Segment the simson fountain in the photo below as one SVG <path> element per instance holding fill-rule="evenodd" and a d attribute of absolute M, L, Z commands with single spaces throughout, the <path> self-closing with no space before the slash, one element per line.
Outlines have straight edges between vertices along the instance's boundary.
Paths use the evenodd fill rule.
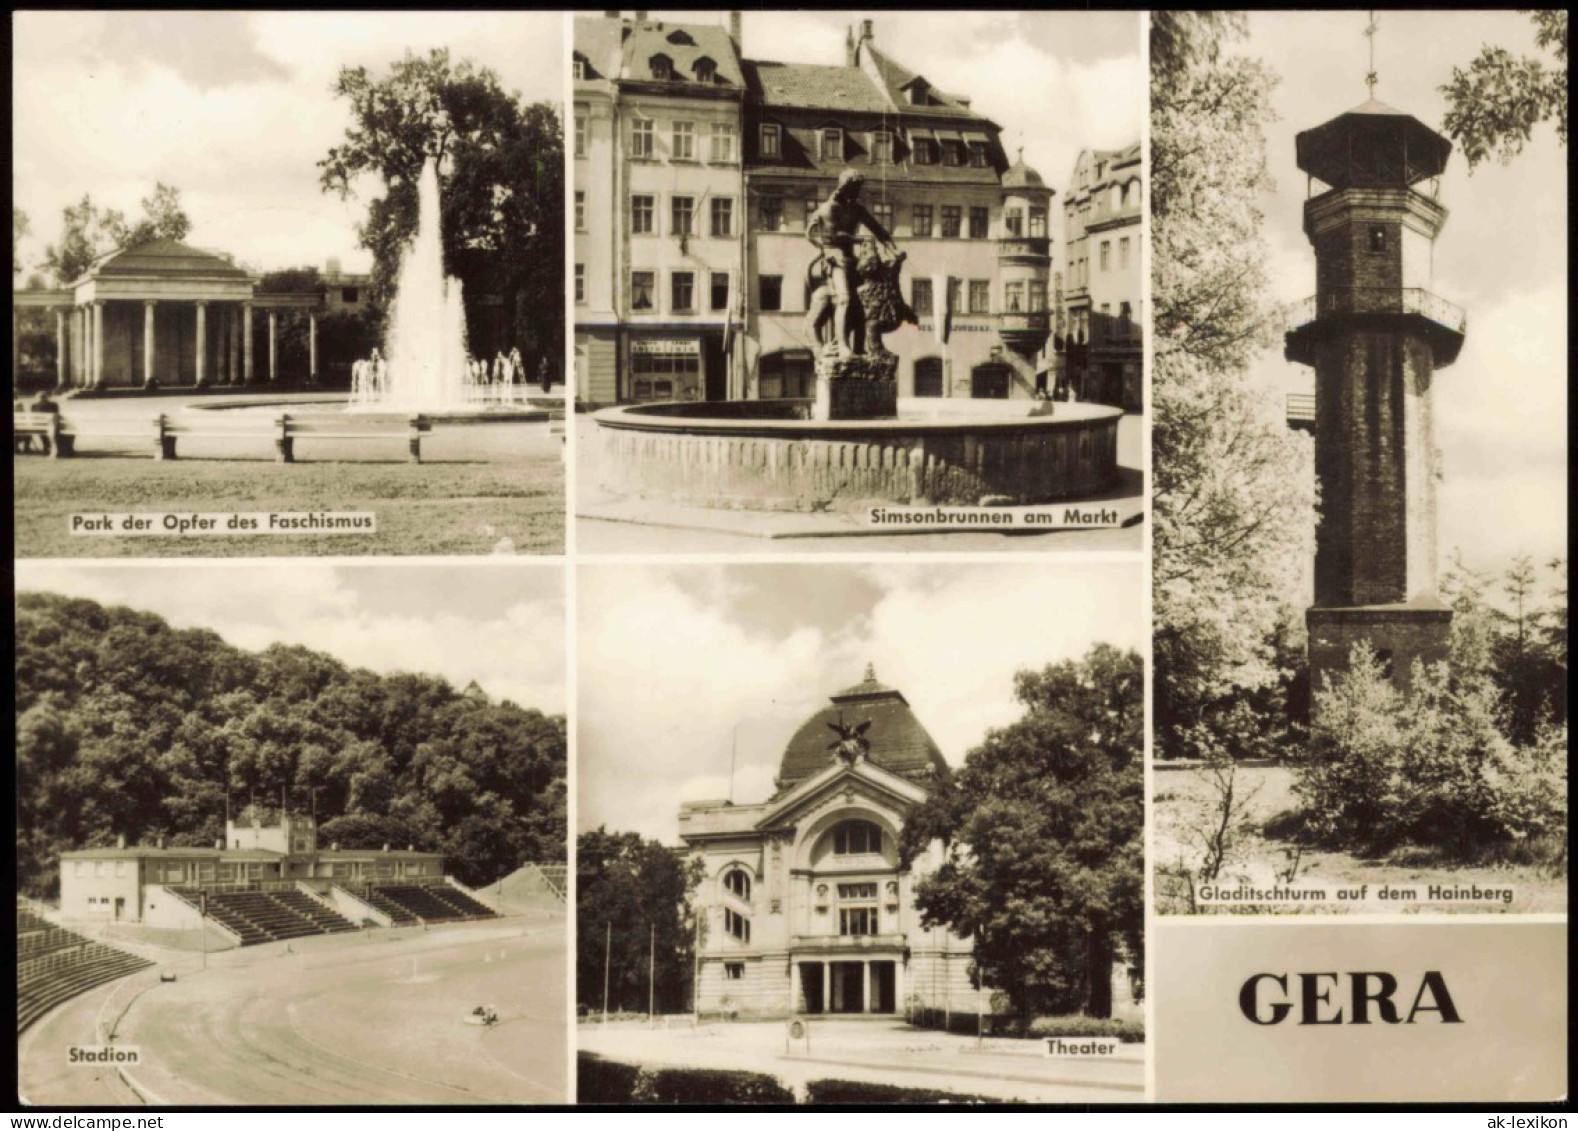
<path fill-rule="evenodd" d="M 600 485 L 616 494 L 711 507 L 770 510 L 849 511 L 880 503 L 927 505 L 1032 504 L 1091 497 L 1116 484 L 1119 409 L 1095 404 L 1052 402 L 932 402 L 923 409 L 899 404 L 896 392 L 897 357 L 883 347 L 882 336 L 917 320 L 903 299 L 899 278 L 905 256 L 859 200 L 864 179 L 847 169 L 830 199 L 808 219 L 807 237 L 818 249 L 805 332 L 817 342 L 815 399 L 653 403 L 606 409 L 596 413 Z"/>

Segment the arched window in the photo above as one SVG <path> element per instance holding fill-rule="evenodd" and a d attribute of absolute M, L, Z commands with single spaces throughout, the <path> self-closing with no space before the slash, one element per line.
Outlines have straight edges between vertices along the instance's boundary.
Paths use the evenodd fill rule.
<path fill-rule="evenodd" d="M 741 869 L 733 869 L 724 876 L 724 885 L 727 890 L 743 902 L 749 903 L 751 896 L 751 881 L 749 875 Z"/>
<path fill-rule="evenodd" d="M 874 823 L 866 820 L 853 819 L 842 822 L 833 829 L 833 850 L 835 855 L 879 854 L 882 849 L 882 829 Z"/>
<path fill-rule="evenodd" d="M 914 364 L 914 397 L 941 397 L 943 393 L 943 364 L 941 359 L 936 357 L 918 358 Z"/>

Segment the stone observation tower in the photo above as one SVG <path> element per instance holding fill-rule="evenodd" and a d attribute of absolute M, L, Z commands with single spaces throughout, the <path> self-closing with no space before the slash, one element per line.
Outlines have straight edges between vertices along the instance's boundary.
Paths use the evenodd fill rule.
<path fill-rule="evenodd" d="M 1316 369 L 1313 420 L 1305 413 L 1293 426 L 1312 428 L 1321 500 L 1316 542 L 1314 606 L 1307 613 L 1312 687 L 1346 668 L 1352 644 L 1368 640 L 1400 689 L 1408 689 L 1412 662 L 1446 660 L 1452 613 L 1437 595 L 1436 485 L 1441 467 L 1434 441 L 1432 394 L 1435 372 L 1457 360 L 1466 327 L 1463 312 L 1431 291 L 1432 245 L 1448 214 L 1435 198 L 1452 143 L 1415 118 L 1372 99 L 1296 137 L 1297 165 L 1312 178 L 1303 223 L 1317 259 L 1316 295 L 1305 301 L 1286 336 L 1285 357 Z"/>

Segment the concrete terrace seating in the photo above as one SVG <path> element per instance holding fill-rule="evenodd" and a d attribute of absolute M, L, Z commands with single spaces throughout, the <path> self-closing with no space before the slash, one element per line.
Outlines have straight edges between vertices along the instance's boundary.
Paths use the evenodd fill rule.
<path fill-rule="evenodd" d="M 247 441 L 272 441 L 277 462 L 295 462 L 297 441 L 303 438 L 331 440 L 406 440 L 409 462 L 421 463 L 421 440 L 431 432 L 432 422 L 422 415 L 406 417 L 382 414 L 303 417 L 285 414 L 269 419 L 232 414 L 204 413 L 192 417 L 161 415 L 142 420 L 88 422 L 47 413 L 14 412 L 14 431 L 21 452 L 23 440 L 39 442 L 51 458 L 71 458 L 77 454 L 77 440 L 129 439 L 143 443 L 157 460 L 176 460 L 178 441 L 183 438 L 224 439 Z"/>
<path fill-rule="evenodd" d="M 20 924 L 17 942 L 17 959 L 22 960 L 34 958 L 81 943 L 83 937 L 68 930 L 48 925 L 42 930 L 23 931 Z"/>
<path fill-rule="evenodd" d="M 242 946 L 357 930 L 356 926 L 335 911 L 300 890 L 209 892 L 206 903 L 207 915 L 235 935 Z M 192 906 L 201 906 L 197 892 L 181 888 L 177 893 Z"/>
<path fill-rule="evenodd" d="M 389 916 L 393 926 L 408 926 L 417 924 L 420 920 L 416 915 L 399 903 L 386 897 L 369 885 L 343 885 L 348 892 L 367 903 L 375 909 Z"/>
<path fill-rule="evenodd" d="M 17 909 L 17 929 L 19 934 L 30 932 L 53 929 L 55 925 L 26 907 L 19 905 Z"/>
<path fill-rule="evenodd" d="M 568 865 L 537 865 L 537 870 L 553 891 L 562 900 L 567 900 Z"/>
<path fill-rule="evenodd" d="M 56 1005 L 91 988 L 136 972 L 152 965 L 148 960 L 62 930 L 76 941 L 34 957 L 18 957 L 18 1033 L 22 1031 Z"/>
<path fill-rule="evenodd" d="M 496 917 L 492 909 L 456 888 L 437 885 L 402 885 L 380 884 L 371 889 L 384 899 L 401 907 L 409 914 L 428 922 L 443 922 Z"/>

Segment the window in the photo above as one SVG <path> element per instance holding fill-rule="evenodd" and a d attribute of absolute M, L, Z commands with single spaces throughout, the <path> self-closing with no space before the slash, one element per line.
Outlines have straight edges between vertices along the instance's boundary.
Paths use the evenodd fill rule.
<path fill-rule="evenodd" d="M 695 273 L 690 271 L 676 271 L 671 274 L 671 311 L 675 313 L 686 313 L 693 312 L 695 308 Z"/>
<path fill-rule="evenodd" d="M 1023 211 L 1019 209 L 1011 209 L 1004 212 L 1004 226 L 1006 234 L 1013 237 L 1018 237 L 1024 234 L 1023 228 L 1024 216 Z"/>
<path fill-rule="evenodd" d="M 1099 270 L 1106 273 L 1110 268 L 1110 260 L 1111 240 L 1105 240 L 1101 242 L 1099 250 Z"/>
<path fill-rule="evenodd" d="M 675 160 L 691 161 L 696 159 L 695 148 L 695 124 L 689 121 L 675 121 L 672 126 L 672 148 L 671 157 Z"/>
<path fill-rule="evenodd" d="M 762 399 L 797 398 L 813 397 L 815 380 L 814 363 L 809 355 L 787 356 L 779 351 L 762 357 L 759 370 L 759 394 Z"/>
<path fill-rule="evenodd" d="M 894 205 L 886 202 L 874 202 L 871 207 L 872 217 L 891 235 L 894 225 Z"/>
<path fill-rule="evenodd" d="M 972 314 L 984 314 L 990 312 L 990 280 L 969 280 L 969 286 L 968 297 L 969 301 L 968 312 Z"/>
<path fill-rule="evenodd" d="M 912 152 L 914 163 L 921 165 L 933 165 L 938 163 L 938 144 L 935 139 L 927 137 L 913 137 L 912 142 Z"/>
<path fill-rule="evenodd" d="M 1047 234 L 1047 209 L 1038 207 L 1030 207 L 1029 212 L 1029 229 L 1028 233 L 1031 238 L 1045 238 Z"/>
<path fill-rule="evenodd" d="M 781 154 L 781 127 L 775 124 L 763 124 L 760 129 L 760 155 L 764 158 L 778 158 Z"/>
<path fill-rule="evenodd" d="M 650 159 L 654 152 L 655 123 L 649 119 L 637 119 L 632 122 L 631 145 L 630 153 L 632 157 Z"/>
<path fill-rule="evenodd" d="M 716 63 L 708 57 L 702 57 L 694 63 L 694 72 L 696 81 L 702 83 L 714 83 L 716 75 Z"/>
<path fill-rule="evenodd" d="M 749 904 L 751 895 L 751 882 L 747 873 L 739 869 L 735 869 L 726 874 L 724 878 L 724 885 L 727 890 L 741 900 Z"/>
<path fill-rule="evenodd" d="M 891 164 L 893 160 L 893 134 L 886 131 L 877 131 L 873 133 L 872 160 L 874 164 L 884 165 Z"/>
<path fill-rule="evenodd" d="M 839 933 L 843 936 L 871 936 L 879 933 L 878 909 L 876 905 L 877 886 L 875 882 L 841 884 L 837 885 L 839 904 Z"/>
<path fill-rule="evenodd" d="M 582 81 L 587 78 L 586 63 L 584 59 L 578 57 L 572 60 L 572 74 L 575 81 Z"/>
<path fill-rule="evenodd" d="M 774 196 L 761 197 L 759 206 L 762 230 L 773 232 L 782 230 L 783 224 L 783 198 Z"/>
<path fill-rule="evenodd" d="M 670 234 L 678 236 L 690 236 L 695 234 L 693 222 L 694 218 L 694 197 L 676 195 L 671 198 L 671 225 Z"/>
<path fill-rule="evenodd" d="M 699 371 L 699 355 L 694 352 L 649 352 L 653 344 L 636 341 L 632 346 L 633 398 L 639 401 L 669 400 L 687 396 L 694 399 Z"/>
<path fill-rule="evenodd" d="M 1033 312 L 1045 312 L 1047 308 L 1047 300 L 1048 290 L 1046 280 L 1032 280 L 1029 284 L 1029 304 L 1028 309 Z"/>
<path fill-rule="evenodd" d="M 924 317 L 933 315 L 933 300 L 932 281 L 928 278 L 911 277 L 911 305 L 917 316 Z"/>
<path fill-rule="evenodd" d="M 634 271 L 631 275 L 631 296 L 630 307 L 632 311 L 650 311 L 654 309 L 654 298 L 655 274 L 650 271 Z"/>
<path fill-rule="evenodd" d="M 917 358 L 914 370 L 914 397 L 941 397 L 943 393 L 943 364 L 941 358 Z"/>
<path fill-rule="evenodd" d="M 713 197 L 710 202 L 710 235 L 716 238 L 730 238 L 734 235 L 733 228 L 733 199 L 726 197 Z"/>
<path fill-rule="evenodd" d="M 1127 268 L 1129 265 L 1130 251 L 1130 238 L 1126 237 L 1122 237 L 1119 241 L 1119 268 Z"/>
<path fill-rule="evenodd" d="M 963 143 L 959 141 L 943 141 L 942 146 L 942 165 L 950 167 L 962 167 L 965 163 L 965 153 Z"/>
<path fill-rule="evenodd" d="M 724 920 L 725 930 L 733 937 L 741 942 L 749 944 L 750 940 L 750 920 L 729 908 L 724 908 Z"/>
<path fill-rule="evenodd" d="M 582 158 L 587 157 L 589 123 L 583 111 L 579 107 L 574 119 L 574 157 Z"/>
<path fill-rule="evenodd" d="M 1373 252 L 1385 252 L 1387 244 L 1387 234 L 1384 226 L 1372 226 L 1369 230 L 1369 249 Z"/>
<path fill-rule="evenodd" d="M 915 204 L 912 209 L 912 221 L 913 237 L 930 237 L 933 232 L 933 210 L 931 205 Z"/>
<path fill-rule="evenodd" d="M 852 855 L 880 853 L 882 846 L 882 830 L 875 824 L 869 821 L 856 819 L 844 821 L 834 828 L 834 855 Z"/>
<path fill-rule="evenodd" d="M 662 54 L 651 56 L 649 65 L 654 80 L 670 80 L 673 76 L 673 66 L 671 58 Z"/>
<path fill-rule="evenodd" d="M 983 206 L 971 206 L 969 214 L 969 234 L 971 239 L 984 239 L 988 237 L 989 219 L 988 209 Z"/>
<path fill-rule="evenodd" d="M 824 128 L 819 132 L 820 144 L 820 156 L 822 160 L 829 160 L 844 161 L 844 153 L 843 131 L 839 128 Z"/>
<path fill-rule="evenodd" d="M 724 311 L 729 308 L 730 277 L 728 273 L 715 271 L 710 273 L 710 309 L 714 311 Z"/>
<path fill-rule="evenodd" d="M 714 163 L 732 163 L 736 161 L 736 127 L 731 123 L 718 122 L 711 126 L 709 160 Z"/>
<path fill-rule="evenodd" d="M 961 227 L 962 209 L 958 206 L 943 205 L 941 209 L 941 234 L 943 238 L 959 238 Z"/>
<path fill-rule="evenodd" d="M 354 304 L 359 301 L 359 288 L 353 287 L 345 287 L 341 289 L 341 303 Z"/>
<path fill-rule="evenodd" d="M 1005 312 L 1018 313 L 1023 311 L 1024 282 L 1019 281 L 1005 283 L 1004 291 L 1005 303 L 1004 308 Z"/>
<path fill-rule="evenodd" d="M 745 964 L 742 962 L 728 962 L 724 964 L 725 976 L 727 980 L 734 981 L 738 981 L 743 980 L 744 976 Z"/>
<path fill-rule="evenodd" d="M 782 275 L 761 275 L 758 280 L 759 290 L 759 297 L 758 306 L 761 311 L 780 311 L 782 307 Z"/>
<path fill-rule="evenodd" d="M 654 230 L 655 197 L 648 195 L 632 195 L 631 200 L 631 234 L 652 234 Z"/>
<path fill-rule="evenodd" d="M 586 194 L 584 190 L 576 190 L 575 195 L 575 230 L 580 231 L 586 230 Z"/>
<path fill-rule="evenodd" d="M 969 147 L 969 164 L 973 167 L 985 168 L 988 164 L 988 146 L 983 142 L 970 142 Z"/>
<path fill-rule="evenodd" d="M 1119 304 L 1117 328 L 1119 336 L 1124 339 L 1130 338 L 1132 334 L 1132 310 L 1130 302 L 1124 301 Z"/>

